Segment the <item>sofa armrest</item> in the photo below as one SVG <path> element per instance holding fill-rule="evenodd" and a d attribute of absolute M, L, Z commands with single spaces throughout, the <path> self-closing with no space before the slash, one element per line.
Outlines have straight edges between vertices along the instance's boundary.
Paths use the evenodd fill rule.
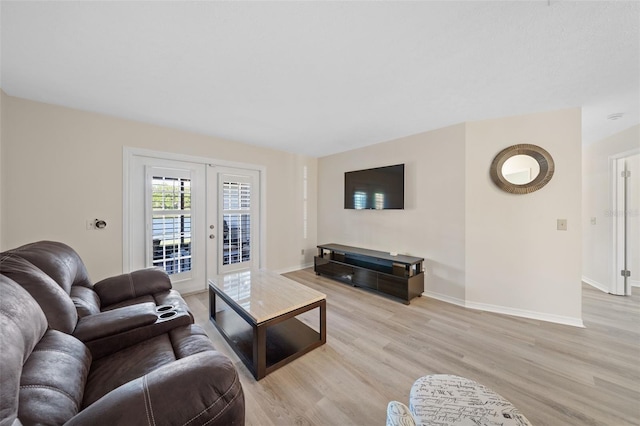
<path fill-rule="evenodd" d="M 410 410 L 407 406 L 400 402 L 396 401 L 392 401 L 388 404 L 387 411 L 387 415 L 386 426 L 416 426 L 416 422 Z"/>
<path fill-rule="evenodd" d="M 108 336 L 119 334 L 147 325 L 155 323 L 158 319 L 155 303 L 148 302 L 115 309 L 80 318 L 72 335 L 85 343 Z"/>
<path fill-rule="evenodd" d="M 98 294 L 102 306 L 106 306 L 110 305 L 138 297 L 166 291 L 170 290 L 172 287 L 170 279 L 166 272 L 158 268 L 148 268 L 104 279 L 94 285 L 94 291 Z"/>
<path fill-rule="evenodd" d="M 139 424 L 196 425 L 244 425 L 245 409 L 244 396 L 237 372 L 229 358 L 216 351 L 206 351 L 170 363 L 142 377 L 129 382 L 115 389 L 81 411 L 66 423 L 67 426 L 82 425 L 106 426 Z"/>
<path fill-rule="evenodd" d="M 158 312 L 158 316 L 155 322 L 128 330 L 117 334 L 110 335 L 90 341 L 84 342 L 91 352 L 94 360 L 107 356 L 128 347 L 162 334 L 167 333 L 173 329 L 183 326 L 187 326 L 193 323 L 193 320 L 189 313 L 182 310 L 176 310 L 172 312 Z M 171 315 L 167 319 L 161 317 L 165 315 Z"/>

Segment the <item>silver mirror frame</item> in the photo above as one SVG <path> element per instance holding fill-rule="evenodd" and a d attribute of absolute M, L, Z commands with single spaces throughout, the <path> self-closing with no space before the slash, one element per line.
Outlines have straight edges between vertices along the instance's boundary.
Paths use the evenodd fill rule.
<path fill-rule="evenodd" d="M 530 144 L 518 144 L 505 148 L 496 155 L 490 167 L 490 176 L 494 183 L 501 189 L 506 192 L 516 194 L 527 194 L 538 190 L 545 186 L 551 179 L 554 173 L 555 167 L 553 159 L 549 153 L 544 149 L 538 146 Z M 526 155 L 535 159 L 538 163 L 540 167 L 540 172 L 536 178 L 529 183 L 520 185 L 509 182 L 502 173 L 502 167 L 506 160 L 516 155 Z"/>

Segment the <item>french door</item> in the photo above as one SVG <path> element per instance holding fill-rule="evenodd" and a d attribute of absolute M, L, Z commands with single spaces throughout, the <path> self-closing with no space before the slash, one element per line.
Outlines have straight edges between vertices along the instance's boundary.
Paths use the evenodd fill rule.
<path fill-rule="evenodd" d="M 185 161 L 169 159 L 167 154 L 157 153 L 161 158 L 144 153 L 131 152 L 126 155 L 125 184 L 127 195 L 125 204 L 123 270 L 128 271 L 154 266 L 162 268 L 169 274 L 174 288 L 182 293 L 196 292 L 206 289 L 206 277 L 236 270 L 259 267 L 260 241 L 260 170 L 211 165 L 206 159 L 184 157 Z"/>
<path fill-rule="evenodd" d="M 259 266 L 259 210 L 260 196 L 259 173 L 254 170 L 211 166 L 208 170 L 208 205 L 209 227 L 211 231 L 217 227 L 218 233 L 212 232 L 209 236 L 210 266 L 216 265 L 216 273 L 220 274 Z"/>
<path fill-rule="evenodd" d="M 130 194 L 130 204 L 129 208 L 131 245 L 130 258 L 130 270 L 153 266 L 162 268 L 169 274 L 174 288 L 183 293 L 198 291 L 203 289 L 206 275 L 206 246 L 203 232 L 205 216 L 205 197 L 206 191 L 205 166 L 201 164 L 136 156 L 132 162 L 129 190 Z"/>

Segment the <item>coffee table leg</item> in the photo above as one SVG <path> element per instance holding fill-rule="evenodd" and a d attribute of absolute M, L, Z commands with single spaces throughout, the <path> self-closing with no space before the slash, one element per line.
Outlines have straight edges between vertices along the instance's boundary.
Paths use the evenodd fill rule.
<path fill-rule="evenodd" d="M 320 340 L 323 344 L 326 343 L 326 300 L 322 300 L 320 304 Z"/>
<path fill-rule="evenodd" d="M 266 326 L 262 325 L 258 325 L 254 327 L 253 360 L 256 381 L 262 379 L 266 374 Z"/>
<path fill-rule="evenodd" d="M 215 321 L 216 305 L 216 295 L 214 291 L 210 288 L 209 289 L 209 302 L 210 320 L 211 320 Z"/>

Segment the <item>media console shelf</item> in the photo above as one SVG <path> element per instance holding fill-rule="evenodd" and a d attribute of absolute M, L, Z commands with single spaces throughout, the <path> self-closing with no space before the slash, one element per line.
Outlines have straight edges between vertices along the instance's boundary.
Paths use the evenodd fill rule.
<path fill-rule="evenodd" d="M 402 300 L 405 304 L 409 304 L 410 300 L 421 295 L 424 290 L 424 281 L 423 258 L 401 255 L 394 255 L 384 252 L 336 244 L 317 245 L 318 254 L 314 259 L 314 270 L 317 275 L 324 275 L 351 285 L 370 289 Z"/>

